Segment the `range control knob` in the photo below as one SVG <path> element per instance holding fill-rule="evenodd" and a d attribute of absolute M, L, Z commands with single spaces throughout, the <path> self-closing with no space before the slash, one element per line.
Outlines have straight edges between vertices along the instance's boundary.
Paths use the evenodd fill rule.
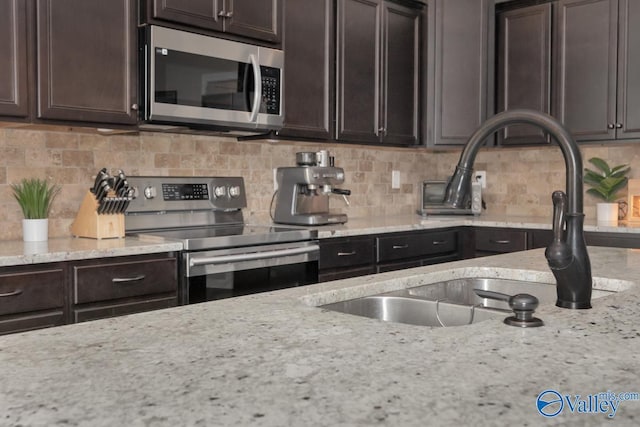
<path fill-rule="evenodd" d="M 227 194 L 227 190 L 225 186 L 216 186 L 214 190 L 214 197 L 217 198 L 225 197 Z"/>
<path fill-rule="evenodd" d="M 147 199 L 152 199 L 156 197 L 157 195 L 157 191 L 155 187 L 151 186 L 147 186 L 144 190 L 144 197 Z"/>
<path fill-rule="evenodd" d="M 241 190 L 239 186 L 232 186 L 230 187 L 229 188 L 229 193 L 230 197 L 235 198 L 239 197 L 241 193 Z"/>

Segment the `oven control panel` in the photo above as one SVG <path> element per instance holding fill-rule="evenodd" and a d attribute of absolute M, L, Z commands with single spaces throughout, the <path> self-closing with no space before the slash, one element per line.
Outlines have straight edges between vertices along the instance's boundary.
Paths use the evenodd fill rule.
<path fill-rule="evenodd" d="M 134 198 L 127 209 L 127 213 L 161 213 L 173 211 L 206 210 L 239 210 L 246 207 L 246 200 L 243 177 L 160 177 L 128 176 L 129 185 L 135 189 Z"/>

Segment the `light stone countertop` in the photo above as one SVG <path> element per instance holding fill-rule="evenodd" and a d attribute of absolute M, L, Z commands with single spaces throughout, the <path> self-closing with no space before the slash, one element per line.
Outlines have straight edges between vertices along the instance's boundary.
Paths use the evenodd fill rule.
<path fill-rule="evenodd" d="M 378 216 L 349 218 L 346 224 L 320 226 L 313 228 L 318 230 L 318 238 L 342 237 L 381 233 L 463 226 L 496 227 L 538 229 L 551 229 L 552 218 L 550 217 L 489 215 L 485 214 L 474 216 L 465 215 L 447 216 L 433 215 L 426 217 L 415 215 Z M 618 226 L 604 225 L 597 224 L 595 220 L 586 219 L 584 227 L 585 231 L 613 233 L 628 233 L 640 235 L 640 223 L 625 223 L 621 221 Z"/>
<path fill-rule="evenodd" d="M 26 243 L 19 241 L 0 241 L 0 267 L 18 265 L 97 258 L 173 251 L 182 249 L 182 244 L 178 242 L 146 239 L 139 239 L 135 237 L 126 237 L 122 239 L 94 239 L 69 237 L 67 238 L 50 238 L 48 242 Z M 317 230 L 319 239 L 383 233 L 433 229 L 462 226 L 522 228 L 537 229 L 551 229 L 551 218 L 480 215 L 476 217 L 472 216 L 436 216 L 422 217 L 416 214 L 409 215 L 351 218 L 346 224 L 311 227 L 303 227 Z M 586 221 L 584 230 L 614 233 L 632 233 L 640 235 L 640 224 L 621 224 L 617 227 L 596 225 L 594 221 Z"/>
<path fill-rule="evenodd" d="M 572 397 L 608 392 L 640 392 L 640 253 L 636 250 L 589 247 L 595 287 L 622 292 L 594 300 L 591 310 L 569 310 L 547 305 L 535 313 L 546 322 L 542 328 L 523 329 L 507 326 L 497 319 L 454 328 L 432 328 L 385 322 L 319 309 L 314 305 L 466 275 L 477 275 L 547 281 L 552 279 L 541 249 L 442 264 L 138 314 L 0 337 L 0 426 L 78 425 L 83 426 L 319 426 L 532 425 L 595 426 L 610 425 L 606 415 L 571 413 L 566 407 L 558 417 L 546 420 L 536 410 L 536 398 L 543 390 L 552 389 Z M 640 419 L 640 401 L 621 401 L 611 426 L 637 426 Z"/>
<path fill-rule="evenodd" d="M 44 242 L 25 242 L 17 240 L 0 240 L 0 267 L 66 261 L 119 256 L 179 251 L 183 248 L 181 242 L 152 242 L 139 239 L 135 237 L 129 237 L 118 239 L 95 239 L 67 237 L 69 238 L 52 238 Z"/>

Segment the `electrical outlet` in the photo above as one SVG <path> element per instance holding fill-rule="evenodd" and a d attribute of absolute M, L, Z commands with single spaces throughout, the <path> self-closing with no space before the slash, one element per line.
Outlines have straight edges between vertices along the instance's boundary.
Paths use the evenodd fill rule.
<path fill-rule="evenodd" d="M 484 189 L 486 188 L 486 182 L 487 184 L 486 177 L 486 171 L 476 171 L 474 174 L 474 181 L 482 183 L 481 184 L 481 188 Z"/>
<path fill-rule="evenodd" d="M 277 168 L 273 168 L 273 184 L 274 192 L 278 190 L 277 175 Z"/>
<path fill-rule="evenodd" d="M 392 172 L 392 183 L 391 188 L 394 189 L 400 189 L 400 171 L 394 170 Z"/>

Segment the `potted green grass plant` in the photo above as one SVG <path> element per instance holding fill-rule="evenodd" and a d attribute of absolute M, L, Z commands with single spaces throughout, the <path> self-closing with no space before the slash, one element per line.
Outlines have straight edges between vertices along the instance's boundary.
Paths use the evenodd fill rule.
<path fill-rule="evenodd" d="M 594 157 L 587 160 L 598 169 L 596 170 L 585 168 L 584 183 L 592 188 L 587 189 L 587 193 L 602 201 L 601 203 L 597 203 L 597 207 L 596 218 L 598 223 L 604 223 L 613 225 L 617 225 L 618 217 L 619 205 L 617 201 L 620 191 L 627 185 L 628 179 L 627 175 L 631 168 L 626 164 L 610 167 L 606 161 L 598 157 Z"/>
<path fill-rule="evenodd" d="M 57 185 L 51 184 L 44 179 L 32 178 L 24 178 L 17 184 L 11 184 L 14 197 L 18 203 L 23 213 L 24 218 L 22 222 L 23 226 L 23 240 L 27 242 L 44 241 L 48 240 L 48 218 L 52 203 L 61 188 Z"/>

